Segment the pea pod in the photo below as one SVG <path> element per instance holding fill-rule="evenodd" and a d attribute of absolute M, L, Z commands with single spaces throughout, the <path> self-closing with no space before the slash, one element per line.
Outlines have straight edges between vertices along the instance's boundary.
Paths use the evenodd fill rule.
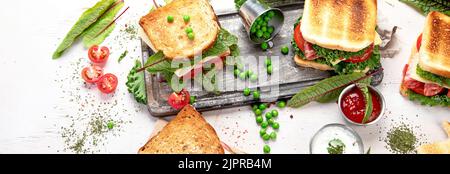
<path fill-rule="evenodd" d="M 73 43 L 77 37 L 78 37 L 92 24 L 97 21 L 97 19 L 101 17 L 109 8 L 116 0 L 101 0 L 96 4 L 92 7 L 85 11 L 71 29 L 67 34 L 61 43 L 53 54 L 53 59 L 56 59 L 60 57 L 66 49 L 70 47 Z"/>

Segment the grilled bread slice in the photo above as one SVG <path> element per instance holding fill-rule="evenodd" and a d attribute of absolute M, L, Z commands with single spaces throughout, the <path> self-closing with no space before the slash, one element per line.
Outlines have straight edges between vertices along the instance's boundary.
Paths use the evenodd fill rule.
<path fill-rule="evenodd" d="M 426 26 L 423 33 L 421 47 L 419 51 L 420 55 L 419 62 L 420 67 L 426 71 L 445 77 L 450 78 L 450 17 L 438 12 L 433 11 L 428 14 L 425 25 Z"/>
<path fill-rule="evenodd" d="M 224 150 L 218 137 L 215 131 L 197 111 L 192 106 L 188 105 L 181 110 L 175 118 L 171 121 L 155 136 L 150 139 L 144 146 L 140 148 L 138 153 L 143 154 L 223 154 Z"/>
<path fill-rule="evenodd" d="M 376 22 L 377 18 L 377 0 L 306 0 L 305 3 L 302 20 L 302 24 L 300 29 L 305 40 L 309 42 L 325 48 L 340 50 L 351 52 L 356 52 L 365 48 L 374 42 Z"/>
<path fill-rule="evenodd" d="M 148 14 L 140 19 L 139 24 L 144 30 L 155 51 L 162 50 L 164 54 L 168 59 L 183 58 L 191 58 L 196 54 L 198 54 L 207 49 L 214 44 L 220 29 L 217 19 L 213 9 L 207 0 L 174 0 L 166 5 L 152 11 Z M 185 30 L 187 27 L 191 27 L 195 35 L 193 41 L 188 38 Z M 190 16 L 190 21 L 186 23 L 183 19 L 184 14 Z M 167 19 L 168 16 L 174 16 L 174 21 L 170 23 Z"/>
<path fill-rule="evenodd" d="M 419 154 L 450 154 L 450 138 L 449 139 L 442 141 L 429 144 L 427 144 L 419 146 L 417 150 Z M 442 125 L 448 136 L 450 137 L 450 126 L 450 122 L 446 121 L 442 123 Z"/>

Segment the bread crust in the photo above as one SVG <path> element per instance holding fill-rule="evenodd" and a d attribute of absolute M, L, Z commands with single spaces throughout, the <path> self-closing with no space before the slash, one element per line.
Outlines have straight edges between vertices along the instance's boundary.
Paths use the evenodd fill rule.
<path fill-rule="evenodd" d="M 216 15 L 208 0 L 174 0 L 166 5 L 152 11 L 140 19 L 139 24 L 144 30 L 155 50 L 156 51 L 162 50 L 167 59 L 186 58 L 193 58 L 194 56 L 211 47 L 215 42 L 220 29 Z M 193 40 L 189 39 L 185 31 L 186 27 L 191 27 L 193 29 L 195 36 Z M 187 24 L 183 19 L 184 14 L 190 16 L 190 20 Z M 174 17 L 174 21 L 170 23 L 166 20 L 169 15 Z"/>
<path fill-rule="evenodd" d="M 359 51 L 365 48 L 374 42 L 376 32 L 375 30 L 377 18 L 377 0 L 306 0 L 302 20 L 301 31 L 305 40 L 313 44 L 315 44 L 325 48 L 353 52 Z"/>
<path fill-rule="evenodd" d="M 224 154 L 224 150 L 217 134 L 212 126 L 206 122 L 206 121 L 191 105 L 187 105 L 181 110 L 175 118 L 166 125 L 164 127 L 157 135 L 153 137 L 142 147 L 138 151 L 139 154 Z"/>
<path fill-rule="evenodd" d="M 448 139 L 446 140 L 429 144 L 425 144 L 418 147 L 417 152 L 420 154 L 450 154 L 450 139 Z M 449 137 L 450 137 L 450 122 L 446 121 L 445 120 L 442 124 L 443 128 L 446 132 Z"/>
<path fill-rule="evenodd" d="M 420 67 L 426 71 L 445 77 L 450 78 L 450 17 L 438 12 L 434 11 L 429 13 L 426 20 L 425 27 L 422 37 L 421 47 L 419 51 L 420 55 L 419 63 Z"/>
<path fill-rule="evenodd" d="M 305 67 L 310 67 L 316 69 L 322 70 L 324 71 L 333 70 L 335 69 L 330 66 L 325 64 L 318 63 L 314 61 L 305 60 L 300 57 L 301 56 L 295 55 L 294 58 L 295 63 L 300 66 Z"/>

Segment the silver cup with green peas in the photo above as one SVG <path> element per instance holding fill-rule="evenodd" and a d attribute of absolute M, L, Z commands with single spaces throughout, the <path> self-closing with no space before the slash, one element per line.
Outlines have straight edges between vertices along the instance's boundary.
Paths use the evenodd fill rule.
<path fill-rule="evenodd" d="M 258 44 L 272 40 L 278 33 L 281 29 L 284 23 L 284 16 L 283 12 L 279 9 L 275 8 L 271 8 L 271 7 L 263 3 L 258 0 L 247 0 L 239 9 L 239 15 L 241 16 L 243 23 L 248 35 L 250 40 L 255 43 Z"/>

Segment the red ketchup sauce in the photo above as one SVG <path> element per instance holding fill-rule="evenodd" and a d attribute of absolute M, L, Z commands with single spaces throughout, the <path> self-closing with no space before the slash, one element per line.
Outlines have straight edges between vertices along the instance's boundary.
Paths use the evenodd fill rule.
<path fill-rule="evenodd" d="M 364 96 L 362 92 L 359 88 L 355 87 L 345 94 L 344 95 L 341 102 L 341 107 L 343 112 L 346 117 L 354 122 L 358 123 L 362 123 L 363 117 L 364 119 L 365 109 L 365 101 Z M 369 123 L 376 119 L 380 114 L 381 110 L 380 102 L 379 101 L 379 97 L 371 90 L 369 90 L 372 98 L 373 108 L 372 114 L 369 118 L 369 120 L 365 123 Z"/>

